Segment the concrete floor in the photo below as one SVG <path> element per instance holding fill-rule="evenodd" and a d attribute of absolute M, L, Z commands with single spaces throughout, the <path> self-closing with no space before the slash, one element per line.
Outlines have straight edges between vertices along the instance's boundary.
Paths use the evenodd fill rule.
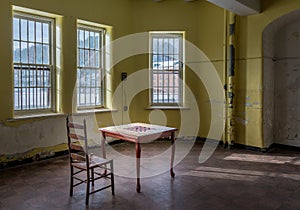
<path fill-rule="evenodd" d="M 116 174 L 115 179 L 115 196 L 111 195 L 110 188 L 90 196 L 90 205 L 85 207 L 85 185 L 75 188 L 74 197 L 69 197 L 69 168 L 67 156 L 60 157 L 38 162 L 33 164 L 21 166 L 0 171 L 0 209 L 31 209 L 52 209 L 121 209 L 141 209 L 145 210 L 172 209 L 280 209 L 300 209 L 300 152 L 283 149 L 274 149 L 268 153 L 264 153 L 240 149 L 233 149 L 229 150 L 219 146 L 212 156 L 203 164 L 198 164 L 198 158 L 204 143 L 198 141 L 188 154 L 175 168 L 176 177 L 172 179 L 167 171 L 159 175 L 141 179 L 142 193 L 135 192 L 135 179 Z M 170 143 L 165 141 L 161 141 L 142 145 L 142 156 L 150 157 L 168 148 Z M 134 145 L 129 143 L 112 145 L 115 150 L 126 156 L 134 156 Z"/>

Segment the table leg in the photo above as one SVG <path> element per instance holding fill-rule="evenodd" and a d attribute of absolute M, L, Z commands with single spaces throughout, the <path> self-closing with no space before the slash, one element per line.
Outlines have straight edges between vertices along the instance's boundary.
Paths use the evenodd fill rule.
<path fill-rule="evenodd" d="M 104 132 L 102 132 L 103 139 L 102 137 L 101 143 L 102 157 L 105 158 L 106 158 L 106 154 L 105 147 L 106 136 Z"/>
<path fill-rule="evenodd" d="M 106 158 L 106 154 L 105 147 L 106 136 L 104 132 L 102 132 L 103 139 L 102 137 L 101 143 L 102 157 L 105 158 Z M 106 175 L 107 174 L 107 170 L 105 168 L 103 175 Z"/>
<path fill-rule="evenodd" d="M 175 132 L 172 132 L 171 137 L 172 150 L 171 157 L 171 163 L 170 174 L 173 179 L 175 175 L 175 174 L 173 170 L 174 159 L 175 151 Z"/>
<path fill-rule="evenodd" d="M 136 189 L 139 194 L 140 192 L 141 187 L 140 184 L 140 162 L 141 152 L 140 143 L 138 142 L 137 141 L 135 147 L 136 151 L 136 168 L 137 182 Z"/>

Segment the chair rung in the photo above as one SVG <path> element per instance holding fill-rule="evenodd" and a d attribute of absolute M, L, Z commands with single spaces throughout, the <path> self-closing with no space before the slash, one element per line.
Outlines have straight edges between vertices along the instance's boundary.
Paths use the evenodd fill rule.
<path fill-rule="evenodd" d="M 77 162 L 75 161 L 82 162 L 86 161 L 86 158 L 83 156 L 76 153 L 71 153 L 71 155 L 72 161 Z"/>
<path fill-rule="evenodd" d="M 91 194 L 101 191 L 110 187 L 112 187 L 112 185 L 107 185 L 109 186 L 106 186 L 102 188 L 98 189 L 94 191 L 89 192 L 89 194 Z"/>
<path fill-rule="evenodd" d="M 69 137 L 73 139 L 80 140 L 85 140 L 85 138 L 83 136 L 74 134 L 73 133 L 69 133 Z"/>
<path fill-rule="evenodd" d="M 69 122 L 68 125 L 70 128 L 80 129 L 84 129 L 84 126 L 81 124 L 80 124 Z"/>
<path fill-rule="evenodd" d="M 71 149 L 80 151 L 84 152 L 84 148 L 80 145 L 75 143 L 70 143 L 70 147 Z"/>

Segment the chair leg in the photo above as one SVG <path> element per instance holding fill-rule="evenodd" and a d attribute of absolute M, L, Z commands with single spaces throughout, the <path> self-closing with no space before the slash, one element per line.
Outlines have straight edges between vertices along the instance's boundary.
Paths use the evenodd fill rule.
<path fill-rule="evenodd" d="M 111 181 L 112 195 L 114 195 L 115 194 L 114 189 L 114 172 L 113 165 L 113 161 L 111 161 Z"/>
<path fill-rule="evenodd" d="M 94 186 L 94 168 L 92 168 L 91 171 L 92 183 L 93 188 Z"/>
<path fill-rule="evenodd" d="M 73 176 L 74 170 L 72 166 L 70 168 L 70 196 L 73 196 L 73 186 L 74 180 Z"/>
<path fill-rule="evenodd" d="M 89 203 L 90 188 L 90 171 L 88 168 L 87 172 L 87 176 L 86 191 L 86 205 L 90 204 Z"/>
<path fill-rule="evenodd" d="M 112 189 L 112 195 L 115 195 L 114 188 L 114 175 L 115 174 L 111 173 L 111 183 L 112 187 L 111 185 Z"/>

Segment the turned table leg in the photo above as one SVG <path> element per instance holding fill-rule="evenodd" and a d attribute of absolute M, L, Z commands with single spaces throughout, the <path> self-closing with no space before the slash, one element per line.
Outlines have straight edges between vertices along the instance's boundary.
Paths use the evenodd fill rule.
<path fill-rule="evenodd" d="M 137 182 L 136 189 L 139 194 L 140 192 L 141 187 L 140 184 L 140 165 L 141 149 L 139 141 L 138 143 L 137 141 L 135 147 L 136 151 L 136 168 Z"/>
<path fill-rule="evenodd" d="M 172 150 L 171 157 L 171 163 L 170 174 L 173 179 L 175 175 L 175 174 L 173 170 L 174 159 L 175 151 L 175 132 L 172 132 L 171 137 Z"/>

